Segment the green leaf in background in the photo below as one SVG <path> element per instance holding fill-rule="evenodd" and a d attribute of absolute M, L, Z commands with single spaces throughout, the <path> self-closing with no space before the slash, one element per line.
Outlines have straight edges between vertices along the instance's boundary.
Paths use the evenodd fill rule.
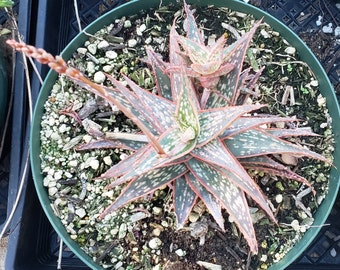
<path fill-rule="evenodd" d="M 0 7 L 12 7 L 14 4 L 14 2 L 9 0 L 0 0 Z"/>

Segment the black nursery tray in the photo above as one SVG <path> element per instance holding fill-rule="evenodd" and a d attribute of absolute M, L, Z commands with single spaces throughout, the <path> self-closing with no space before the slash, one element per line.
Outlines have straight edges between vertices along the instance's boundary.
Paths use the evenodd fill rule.
<path fill-rule="evenodd" d="M 16 68 L 12 77 L 14 78 L 13 93 L 13 102 L 10 116 L 10 122 L 6 134 L 3 156 L 0 162 L 0 230 L 2 230 L 6 220 L 13 206 L 18 189 L 26 156 L 27 156 L 28 142 L 27 131 L 29 127 L 26 126 L 27 121 L 27 107 L 26 86 L 24 68 L 22 64 L 22 58 L 18 57 L 15 60 Z M 32 42 L 35 37 L 34 28 L 34 22 L 30 18 L 36 16 L 34 8 L 37 5 L 35 0 L 20 1 L 16 0 L 13 9 L 13 13 L 18 19 L 18 26 L 22 39 L 28 42 Z M 0 23 L 2 24 L 8 21 L 8 15 L 4 9 L 0 9 Z M 9 77 L 9 85 L 11 84 Z"/>
<path fill-rule="evenodd" d="M 26 270 L 53 270 L 57 269 L 60 243 L 56 233 L 48 221 L 40 205 L 35 192 L 32 179 L 28 179 L 24 195 L 12 224 L 12 231 L 10 235 L 5 269 Z M 32 43 L 38 47 L 42 47 L 54 54 L 59 53 L 78 32 L 78 26 L 74 12 L 73 1 L 67 0 L 52 1 L 48 0 L 40 0 L 37 7 L 36 26 L 36 36 L 32 35 L 30 37 L 36 39 Z M 297 33 L 317 31 L 321 27 L 316 25 L 318 15 L 323 14 L 323 25 L 332 22 L 334 27 L 334 18 L 340 18 L 340 12 L 335 6 L 335 2 L 331 0 L 299 0 L 252 0 L 252 4 L 257 5 L 282 21 Z M 294 264 L 289 267 L 290 270 L 315 269 L 340 269 L 340 195 L 326 223 L 330 224 L 322 228 L 318 236 L 308 249 Z M 78 0 L 79 8 L 79 13 L 83 26 L 87 25 L 99 16 L 124 1 L 106 0 L 97 1 L 89 0 Z M 90 269 L 79 260 L 67 247 L 63 245 L 62 252 L 62 269 L 69 270 Z M 339 66 L 333 65 L 327 72 L 335 87 L 339 82 Z M 38 94 L 40 86 L 38 79 L 32 74 L 32 94 L 34 102 Z M 325 68 L 330 62 L 333 54 L 321 60 Z M 44 78 L 48 70 L 45 66 L 37 65 Z M 28 134 L 27 129 L 21 139 L 27 143 Z"/>

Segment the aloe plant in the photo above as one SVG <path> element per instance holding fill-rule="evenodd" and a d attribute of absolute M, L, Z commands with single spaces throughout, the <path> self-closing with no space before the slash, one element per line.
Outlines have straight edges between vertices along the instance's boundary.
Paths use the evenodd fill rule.
<path fill-rule="evenodd" d="M 54 57 L 41 49 L 11 40 L 8 44 L 47 65 L 58 72 L 67 76 L 77 84 L 116 106 L 140 128 L 142 134 L 138 135 L 121 134 L 113 140 L 101 139 L 79 147 L 78 150 L 101 148 L 111 146 L 134 150 L 131 155 L 113 166 L 98 178 L 109 178 L 113 180 L 107 190 L 124 184 L 124 188 L 116 200 L 100 214 L 100 219 L 121 207 L 166 185 L 172 189 L 174 210 L 179 228 L 184 226 L 193 207 L 198 200 L 202 200 L 218 225 L 224 230 L 224 220 L 222 216 L 222 207 L 231 216 L 248 243 L 252 253 L 257 253 L 258 247 L 246 195 L 255 201 L 275 223 L 275 218 L 261 189 L 246 170 L 255 168 L 264 172 L 295 180 L 312 188 L 307 180 L 273 158 L 274 155 L 286 154 L 300 157 L 304 156 L 327 162 L 326 158 L 308 149 L 292 143 L 284 139 L 288 136 L 316 135 L 309 131 L 278 129 L 270 128 L 271 124 L 281 122 L 298 121 L 294 119 L 253 113 L 266 105 L 259 104 L 246 104 L 247 97 L 251 94 L 261 71 L 251 75 L 250 69 L 243 69 L 244 58 L 251 39 L 261 22 L 257 22 L 248 32 L 231 45 L 227 45 L 223 36 L 212 45 L 206 47 L 202 34 L 195 21 L 193 11 L 184 3 L 186 18 L 185 24 L 186 36 L 180 36 L 175 29 L 175 22 L 170 32 L 169 55 L 169 63 L 164 62 L 151 48 L 147 49 L 148 63 L 153 67 L 156 82 L 157 94 L 152 93 L 140 87 L 125 75 L 121 75 L 126 84 L 107 74 L 112 83 L 112 88 L 94 83 L 77 70 L 71 67 L 60 57 Z"/>

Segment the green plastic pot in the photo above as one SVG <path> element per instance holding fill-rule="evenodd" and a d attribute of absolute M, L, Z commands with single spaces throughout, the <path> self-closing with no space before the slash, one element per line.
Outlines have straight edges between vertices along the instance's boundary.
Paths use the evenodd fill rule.
<path fill-rule="evenodd" d="M 313 71 L 317 78 L 323 95 L 327 100 L 327 105 L 329 112 L 333 119 L 333 130 L 336 138 L 338 138 L 340 130 L 340 122 L 339 107 L 331 84 L 327 76 L 319 62 L 306 45 L 300 40 L 296 34 L 275 18 L 261 10 L 257 8 L 240 1 L 232 0 L 200 0 L 193 1 L 187 0 L 188 3 L 193 2 L 198 5 L 212 5 L 231 8 L 233 10 L 251 14 L 258 18 L 264 18 L 264 21 L 268 23 L 296 48 L 299 53 L 301 60 L 307 63 Z M 48 197 L 47 191 L 43 185 L 43 176 L 40 169 L 41 162 L 39 157 L 40 151 L 40 124 L 44 109 L 44 104 L 48 97 L 52 87 L 55 82 L 57 75 L 54 71 L 50 71 L 46 78 L 41 90 L 36 104 L 31 131 L 31 164 L 35 186 L 42 206 L 49 220 L 58 234 L 74 253 L 91 268 L 96 269 L 103 269 L 97 264 L 80 248 L 78 244 L 71 239 L 58 217 L 56 217 L 50 205 L 50 201 Z M 340 182 L 339 175 L 340 162 L 339 141 L 337 141 L 334 156 L 334 166 L 331 170 L 329 192 L 322 204 L 318 209 L 315 215 L 315 221 L 312 228 L 307 231 L 303 237 L 287 255 L 279 262 L 269 268 L 272 269 L 284 269 L 289 265 L 304 251 L 317 235 L 329 214 L 336 198 Z M 96 20 L 85 29 L 87 33 L 93 34 L 104 26 L 112 23 L 115 19 L 120 17 L 139 13 L 139 11 L 159 6 L 160 0 L 136 0 L 125 4 L 109 12 Z M 78 47 L 82 46 L 88 37 L 81 33 L 74 39 L 69 44 L 62 53 L 64 59 L 69 59 Z M 175 0 L 163 0 L 163 5 L 171 2 L 175 2 Z"/>
<path fill-rule="evenodd" d="M 3 56 L 1 54 L 0 57 L 0 138 L 4 130 L 4 126 L 7 113 L 7 108 L 8 90 L 8 78 L 6 62 Z"/>

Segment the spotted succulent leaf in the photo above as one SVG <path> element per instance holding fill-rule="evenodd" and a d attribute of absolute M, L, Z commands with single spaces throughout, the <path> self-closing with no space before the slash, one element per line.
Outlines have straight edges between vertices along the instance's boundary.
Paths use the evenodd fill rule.
<path fill-rule="evenodd" d="M 314 194 L 315 193 L 314 189 L 311 184 L 308 180 L 294 172 L 289 169 L 289 167 L 285 166 L 266 156 L 254 156 L 256 157 L 252 157 L 241 159 L 240 160 L 240 161 L 244 168 L 249 169 L 253 169 L 255 170 L 264 172 L 268 174 L 279 176 L 289 179 L 297 181 L 311 188 Z"/>
<path fill-rule="evenodd" d="M 175 24 L 174 23 L 170 31 L 169 50 L 169 56 L 170 66 L 183 67 L 185 67 L 185 62 L 183 58 L 176 52 L 180 52 L 180 47 L 177 41 L 177 37 L 179 36 L 175 28 Z M 171 91 L 172 95 L 172 100 L 176 103 L 182 91 L 183 80 L 182 82 L 182 74 L 178 72 L 170 72 Z"/>
<path fill-rule="evenodd" d="M 180 80 L 183 82 L 182 89 L 177 105 L 176 113 L 175 117 L 179 126 L 183 131 L 192 130 L 193 133 L 189 139 L 190 140 L 196 139 L 200 131 L 199 129 L 198 110 L 198 102 L 193 102 L 196 96 L 191 82 L 183 73 Z"/>
<path fill-rule="evenodd" d="M 196 194 L 190 187 L 188 183 L 186 178 L 188 177 L 186 173 L 185 175 L 179 178 L 175 181 L 173 193 L 174 199 L 173 197 L 174 205 L 174 211 L 176 215 L 177 219 L 177 227 L 178 229 L 183 228 L 184 224 L 186 223 L 193 208 L 195 204 L 197 199 L 197 195 Z"/>
<path fill-rule="evenodd" d="M 272 154 L 280 154 L 285 153 L 292 154 L 298 157 L 305 156 L 320 160 L 326 162 L 328 162 L 326 158 L 321 155 L 314 152 L 308 149 L 289 142 L 275 137 L 268 133 L 262 130 L 256 129 L 251 129 L 253 130 L 248 130 L 228 138 L 224 141 L 230 151 L 238 158 L 257 156 Z"/>
<path fill-rule="evenodd" d="M 309 136 L 320 136 L 320 135 L 313 132 L 310 127 L 305 127 L 301 128 L 294 128 L 286 129 L 274 128 L 268 129 L 265 131 L 276 137 L 282 138 L 286 137 L 290 137 Z"/>
<path fill-rule="evenodd" d="M 187 173 L 185 176 L 190 186 L 204 203 L 206 206 L 210 214 L 212 215 L 216 222 L 222 230 L 223 231 L 225 231 L 224 225 L 224 221 L 221 210 L 221 204 L 212 193 L 211 193 L 196 179 L 192 173 Z"/>
<path fill-rule="evenodd" d="M 178 129 L 171 129 L 166 132 L 160 139 L 160 144 L 167 154 L 161 156 L 148 145 L 146 149 L 143 154 L 139 156 L 137 164 L 131 164 L 129 159 L 127 162 L 131 166 L 128 172 L 123 175 L 120 179 L 121 182 L 126 182 L 134 178 L 142 175 L 157 167 L 166 166 L 173 161 L 184 156 L 192 150 L 195 146 L 195 140 L 185 141 L 181 140 L 183 133 Z M 121 163 L 125 163 L 124 159 Z M 123 169 L 126 166 L 122 166 Z M 110 174 L 109 177 L 113 177 Z"/>
<path fill-rule="evenodd" d="M 262 126 L 265 126 L 265 130 L 270 133 L 272 132 L 268 131 L 267 125 L 270 124 L 290 122 L 297 121 L 296 119 L 293 119 L 289 117 L 280 117 L 269 115 L 260 115 L 256 116 L 243 116 L 238 118 L 226 129 L 224 131 L 221 135 L 220 138 L 225 139 L 230 136 L 232 136 L 238 133 Z"/>
<path fill-rule="evenodd" d="M 100 218 L 104 217 L 108 214 L 127 204 L 128 203 L 148 194 L 149 194 L 165 185 L 170 183 L 183 175 L 187 172 L 186 166 L 182 164 L 178 164 L 173 166 L 167 167 L 163 167 L 152 170 L 132 180 L 123 190 L 120 196 L 108 207 L 107 207 L 103 213 L 101 213 Z"/>
<path fill-rule="evenodd" d="M 161 96 L 156 95 L 149 92 L 140 87 L 126 76 L 123 76 L 125 80 L 133 91 L 134 91 L 145 113 L 151 117 L 154 124 L 160 132 L 164 132 L 168 129 L 174 126 L 174 118 L 173 116 L 177 107 L 173 103 L 166 99 Z"/>
<path fill-rule="evenodd" d="M 191 159 L 187 163 L 191 172 L 200 183 L 219 200 L 221 204 L 228 212 L 244 236 L 250 247 L 250 249 L 253 253 L 257 253 L 258 248 L 253 225 L 249 210 L 248 204 L 245 198 L 244 193 L 225 176 L 219 171 L 205 163 L 198 160 Z"/>
<path fill-rule="evenodd" d="M 186 31 L 186 35 L 188 39 L 195 41 L 201 44 L 204 44 L 204 40 L 203 35 L 201 32 L 201 31 L 197 25 L 194 15 L 194 11 L 189 8 L 189 4 L 188 6 L 185 2 L 184 5 L 184 7 L 186 15 L 187 15 L 184 21 L 183 29 Z"/>
<path fill-rule="evenodd" d="M 128 140 L 118 139 L 114 140 L 104 139 L 100 139 L 98 140 L 92 141 L 88 143 L 79 145 L 76 148 L 77 151 L 91 150 L 96 149 L 118 149 L 116 148 L 123 149 L 133 151 L 140 149 L 141 147 L 145 145 L 145 142 L 142 142 L 134 140 Z"/>
<path fill-rule="evenodd" d="M 246 55 L 247 49 L 252 38 L 261 21 L 258 21 L 248 32 L 232 44 L 224 49 L 223 56 L 224 63 L 230 64 L 235 67 L 228 73 L 220 78 L 219 84 L 217 88 L 219 93 L 212 92 L 210 98 L 207 103 L 207 107 L 211 108 L 227 106 L 228 105 L 235 105 L 240 93 L 239 82 L 240 76 L 242 71 L 242 67 L 245 55 Z M 227 100 L 230 103 L 226 103 Z"/>
<path fill-rule="evenodd" d="M 243 106 L 239 106 L 219 108 L 199 111 L 199 115 L 200 133 L 198 139 L 198 146 L 201 146 L 215 138 L 216 138 L 227 128 L 235 121 L 240 117 L 248 112 L 256 110 L 262 107 L 262 105 L 247 105 Z"/>
<path fill-rule="evenodd" d="M 149 62 L 149 63 L 152 67 L 155 75 L 157 87 L 156 88 L 159 96 L 161 96 L 169 100 L 172 100 L 171 81 L 169 76 L 166 71 L 168 66 L 155 52 L 149 49 L 147 49 L 147 54 Z"/>
<path fill-rule="evenodd" d="M 217 139 L 210 142 L 202 147 L 194 149 L 191 154 L 195 159 L 215 167 L 220 170 L 221 174 L 226 176 L 232 183 L 243 191 L 250 196 L 253 200 L 257 202 L 260 207 L 264 210 L 273 221 L 275 221 L 275 219 L 270 208 L 269 207 L 265 197 L 260 188 L 257 184 L 250 176 L 239 161 L 235 158 L 233 154 L 224 146 L 222 140 Z"/>

